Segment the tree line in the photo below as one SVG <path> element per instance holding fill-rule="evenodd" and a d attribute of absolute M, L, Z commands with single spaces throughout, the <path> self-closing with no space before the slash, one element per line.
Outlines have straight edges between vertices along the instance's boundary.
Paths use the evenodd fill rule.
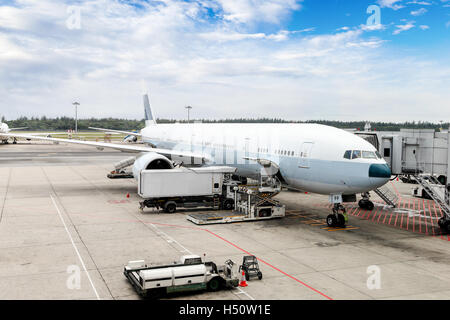
<path fill-rule="evenodd" d="M 65 131 L 75 128 L 75 119 L 70 117 L 66 117 L 48 118 L 44 116 L 40 118 L 34 117 L 21 117 L 17 119 L 8 121 L 2 116 L 2 122 L 6 122 L 11 127 L 26 127 L 31 131 Z M 363 130 L 367 121 L 343 121 L 321 120 L 293 121 L 285 120 L 278 118 L 234 118 L 232 119 L 221 119 L 217 120 L 203 119 L 191 120 L 191 122 L 214 123 L 315 123 L 332 126 L 345 129 L 358 129 Z M 78 119 L 78 130 L 89 130 L 88 127 L 96 127 L 130 131 L 142 129 L 145 125 L 145 120 L 120 119 L 116 118 L 91 118 L 87 119 Z M 450 123 L 436 123 L 421 121 L 414 121 L 410 122 L 397 123 L 389 122 L 371 122 L 372 130 L 383 131 L 398 131 L 402 128 L 419 129 L 431 129 L 438 130 L 441 128 L 449 128 Z M 187 120 L 165 119 L 158 119 L 157 123 L 187 123 Z"/>

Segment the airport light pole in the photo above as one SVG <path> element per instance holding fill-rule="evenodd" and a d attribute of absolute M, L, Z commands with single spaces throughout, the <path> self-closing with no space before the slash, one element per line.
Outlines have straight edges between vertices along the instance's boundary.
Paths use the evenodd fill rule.
<path fill-rule="evenodd" d="M 190 106 L 186 106 L 185 108 L 187 109 L 188 115 L 188 123 L 190 123 L 190 110 L 193 108 Z"/>
<path fill-rule="evenodd" d="M 75 107 L 75 131 L 76 135 L 78 133 L 77 122 L 77 109 L 80 104 L 81 103 L 75 102 L 73 104 Z"/>

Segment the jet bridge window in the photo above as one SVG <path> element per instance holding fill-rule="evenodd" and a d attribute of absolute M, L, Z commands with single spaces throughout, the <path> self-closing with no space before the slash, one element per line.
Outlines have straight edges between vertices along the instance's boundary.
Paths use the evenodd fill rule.
<path fill-rule="evenodd" d="M 352 150 L 351 152 L 351 150 L 347 150 L 346 152 L 345 150 L 344 158 L 347 159 L 351 159 Z"/>
<path fill-rule="evenodd" d="M 361 151 L 359 150 L 353 150 L 352 157 L 352 159 L 361 158 Z"/>

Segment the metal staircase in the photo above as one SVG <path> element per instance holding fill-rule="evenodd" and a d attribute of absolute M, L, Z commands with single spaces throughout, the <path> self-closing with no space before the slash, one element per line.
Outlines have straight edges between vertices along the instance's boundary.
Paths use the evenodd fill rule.
<path fill-rule="evenodd" d="M 389 205 L 393 207 L 394 208 L 396 207 L 398 202 L 398 198 L 396 194 L 394 194 L 386 185 L 373 190 L 373 191 Z"/>
<path fill-rule="evenodd" d="M 445 195 L 444 198 L 435 190 L 436 187 L 432 185 L 441 185 L 439 181 L 435 177 L 431 175 L 427 175 L 426 178 L 422 175 L 414 175 L 414 177 L 418 183 L 422 186 L 429 196 L 438 204 L 441 209 L 443 214 L 443 218 L 450 219 L 450 206 L 445 200 Z"/>

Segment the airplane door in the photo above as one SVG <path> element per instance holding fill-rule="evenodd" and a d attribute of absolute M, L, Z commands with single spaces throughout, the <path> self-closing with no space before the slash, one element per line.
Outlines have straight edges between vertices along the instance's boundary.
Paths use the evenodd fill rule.
<path fill-rule="evenodd" d="M 301 147 L 299 157 L 299 167 L 302 168 L 309 168 L 310 166 L 310 159 L 311 153 L 313 146 L 314 143 L 310 142 L 304 142 Z"/>

